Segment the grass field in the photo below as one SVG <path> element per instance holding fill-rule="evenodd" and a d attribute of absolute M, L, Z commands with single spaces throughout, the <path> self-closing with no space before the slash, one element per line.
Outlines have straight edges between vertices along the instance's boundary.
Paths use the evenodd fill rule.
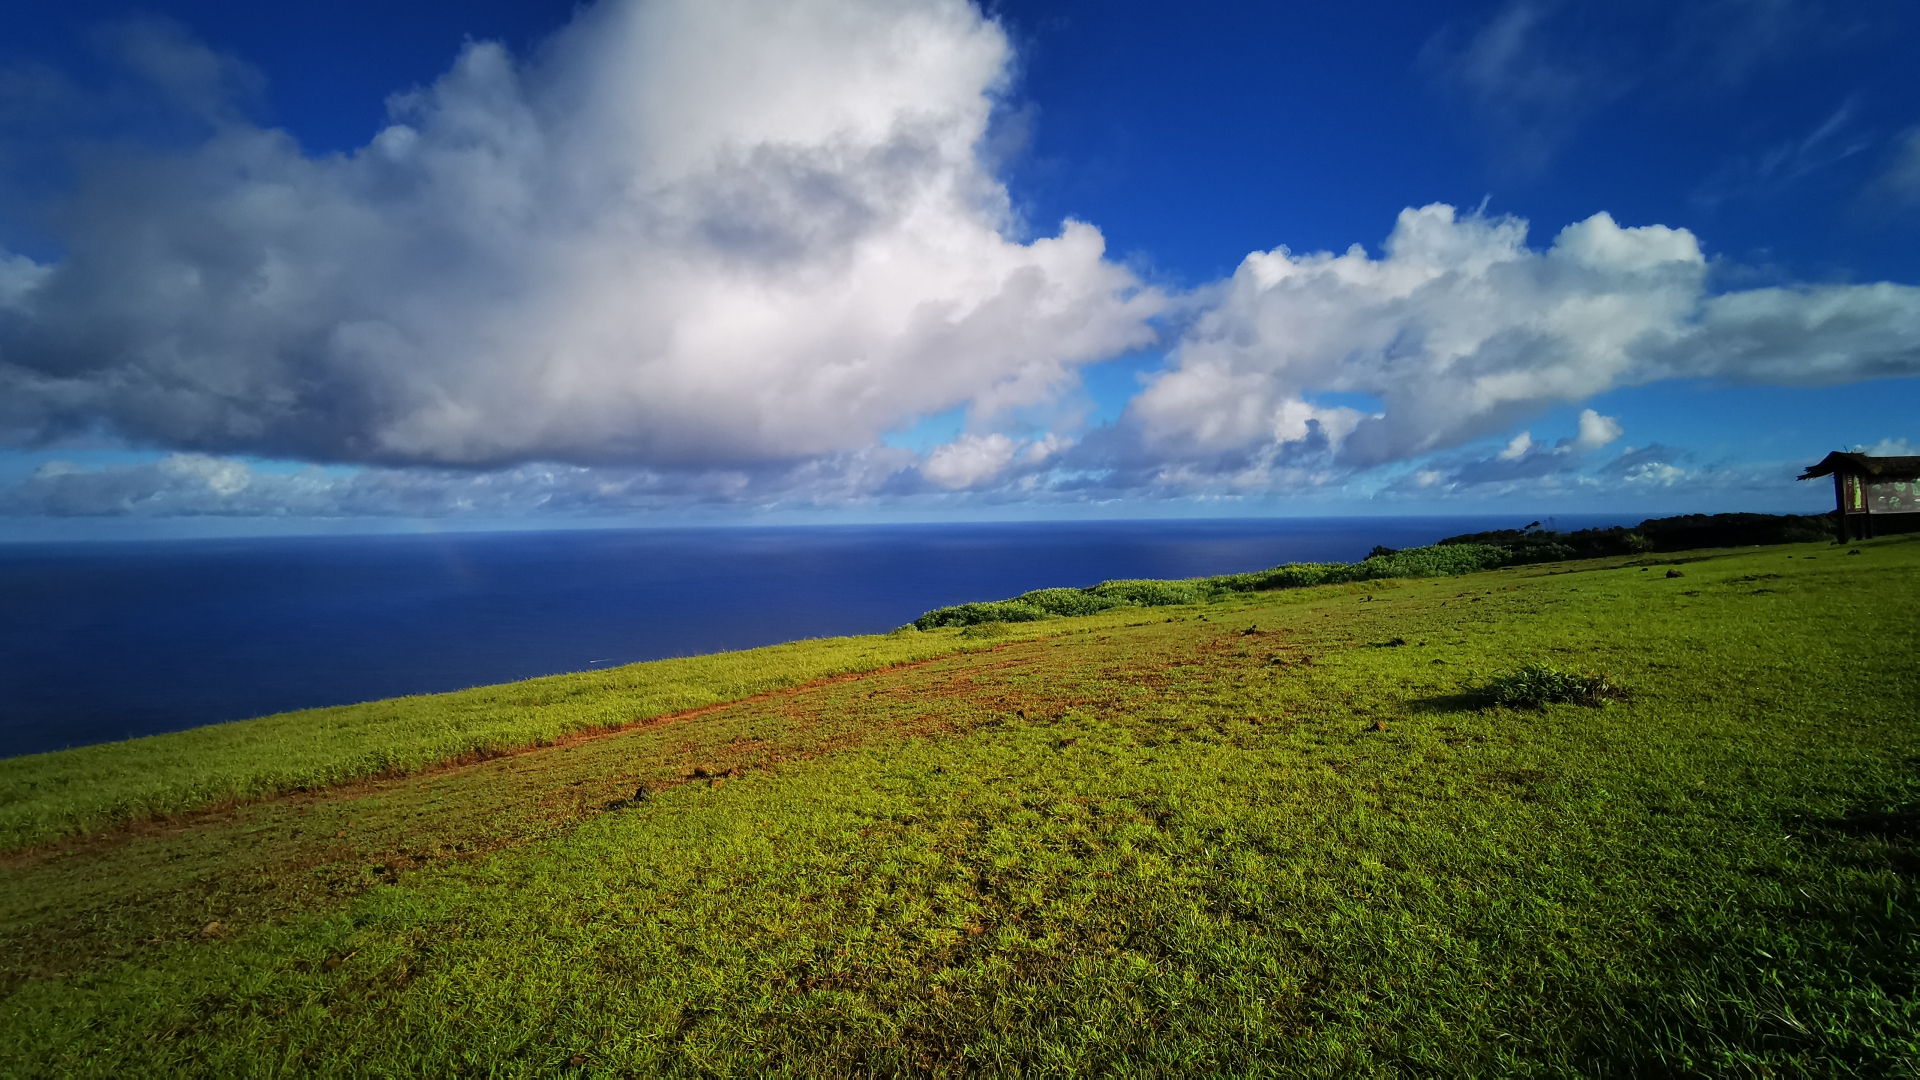
<path fill-rule="evenodd" d="M 896 634 L 816 640 L 707 656 L 665 660 L 455 692 L 308 710 L 53 753 L 0 759 L 0 852 L 156 817 L 389 775 L 403 775 L 449 763 L 490 758 L 800 685 L 989 646 L 973 635 Z"/>
<path fill-rule="evenodd" d="M 1920 1075 L 1920 543 L 1887 539 L 1847 549 L 1814 545 L 1551 564 L 1426 581 L 1385 581 L 1228 596 L 1208 604 L 787 646 L 776 672 L 763 660 L 685 660 L 679 699 L 650 667 L 361 707 L 387 731 L 426 733 L 407 749 L 358 744 L 351 728 L 312 736 L 296 713 L 222 766 L 245 791 L 194 790 L 192 742 L 166 751 L 148 804 L 127 804 L 153 740 L 31 759 L 0 775 L 14 843 L 0 870 L 0 1074 L 84 1074 L 1027 1073 Z M 1529 666 L 1607 677 L 1604 705 L 1495 706 L 1496 686 Z M 322 739 L 313 761 L 395 753 L 378 768 L 292 765 L 272 785 L 252 781 L 280 739 Z M 491 759 L 434 767 L 458 725 L 489 731 Z"/>

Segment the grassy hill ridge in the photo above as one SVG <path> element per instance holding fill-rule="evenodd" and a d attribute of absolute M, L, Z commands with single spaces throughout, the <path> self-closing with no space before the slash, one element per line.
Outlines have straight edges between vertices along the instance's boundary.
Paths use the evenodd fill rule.
<path fill-rule="evenodd" d="M 1287 563 L 1261 571 L 1172 580 L 1119 579 L 1082 588 L 1046 587 L 1006 600 L 967 603 L 939 608 L 925 613 L 912 624 L 919 630 L 1088 615 L 1121 607 L 1149 607 L 1204 603 L 1235 594 L 1402 578 L 1451 576 L 1509 566 L 1623 555 L 1827 541 L 1836 536 L 1832 515 L 1783 515 L 1732 513 L 1648 519 L 1635 526 L 1600 527 L 1563 533 L 1532 524 L 1523 529 L 1499 530 L 1444 538 L 1431 545 L 1406 549 L 1375 547 L 1368 556 L 1355 562 Z"/>
<path fill-rule="evenodd" d="M 1535 565 L 1466 576 L 1236 594 L 1207 605 L 1145 609 L 895 638 L 952 643 L 952 652 L 843 679 L 805 683 L 690 717 L 442 771 L 258 801 L 204 817 L 18 853 L 0 871 L 0 1071 L 25 1074 L 224 1073 L 752 1074 L 839 1072 L 1899 1075 L 1920 1064 L 1914 815 L 1920 804 L 1919 544 L 1886 539 L 1849 556 L 1827 545 Z M 1526 664 L 1607 674 L 1630 696 L 1606 706 L 1503 707 L 1482 691 Z"/>
<path fill-rule="evenodd" d="M 843 674 L 871 671 L 990 645 L 974 635 L 897 633 L 801 642 L 699 657 L 644 662 L 595 672 L 570 673 L 498 686 L 299 711 L 117 742 L 0 760 L 0 852 L 133 822 L 386 775 L 401 775 L 655 720 L 661 717 Z M 911 624 L 918 631 L 1097 614 L 1122 608 L 1204 603 L 1238 593 L 1336 583 L 1471 572 L 1506 562 L 1497 546 L 1467 545 L 1415 549 L 1350 564 L 1288 564 L 1263 571 L 1187 581 L 1115 581 L 1087 589 L 1045 589 L 1008 601 L 938 609 Z"/>

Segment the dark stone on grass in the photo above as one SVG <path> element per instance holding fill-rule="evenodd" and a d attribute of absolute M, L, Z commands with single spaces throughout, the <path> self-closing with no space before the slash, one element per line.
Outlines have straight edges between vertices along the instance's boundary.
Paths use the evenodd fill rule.
<path fill-rule="evenodd" d="M 1669 569 L 1665 576 L 1670 579 L 1675 578 L 1679 578 L 1684 576 L 1683 572 L 1677 569 Z"/>
<path fill-rule="evenodd" d="M 608 803 L 602 808 L 606 811 L 613 811 L 628 808 L 646 803 L 651 798 L 651 792 L 649 787 L 643 784 L 636 788 L 632 796 L 624 799 L 616 799 Z"/>

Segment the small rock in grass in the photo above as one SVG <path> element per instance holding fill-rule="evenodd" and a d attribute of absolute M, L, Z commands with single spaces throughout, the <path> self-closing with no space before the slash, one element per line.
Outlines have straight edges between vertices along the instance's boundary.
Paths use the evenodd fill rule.
<path fill-rule="evenodd" d="M 585 1055 L 579 1054 L 575 1054 L 568 1059 L 568 1066 L 575 1068 L 582 1068 L 586 1063 L 586 1059 Z"/>
<path fill-rule="evenodd" d="M 211 938 L 218 937 L 224 932 L 224 925 L 218 921 L 208 922 L 201 932 L 203 936 Z"/>
<path fill-rule="evenodd" d="M 1679 569 L 1669 569 L 1665 576 L 1670 579 L 1683 577 L 1684 575 Z"/>
<path fill-rule="evenodd" d="M 1368 730 L 1379 732 L 1383 732 L 1387 730 L 1387 724 L 1384 720 L 1376 719 L 1369 725 Z"/>

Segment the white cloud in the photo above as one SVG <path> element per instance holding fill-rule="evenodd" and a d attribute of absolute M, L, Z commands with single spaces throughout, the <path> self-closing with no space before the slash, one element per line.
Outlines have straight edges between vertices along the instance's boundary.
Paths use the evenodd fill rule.
<path fill-rule="evenodd" d="M 1920 372 L 1920 287 L 1883 283 L 1770 288 L 1723 294 L 1703 301 L 1690 319 L 1663 331 L 1664 340 L 1652 337 L 1637 351 L 1642 364 L 1634 374 L 1635 381 L 1650 381 L 1669 376 L 1719 376 L 1742 382 L 1790 385 L 1830 385 L 1875 378 L 1909 376 Z"/>
<path fill-rule="evenodd" d="M 1902 133 L 1895 142 L 1895 152 L 1890 163 L 1873 184 L 1874 192 L 1896 203 L 1911 204 L 1920 203 L 1920 127 Z"/>
<path fill-rule="evenodd" d="M 1920 456 L 1920 450 L 1903 438 L 1893 438 L 1889 437 L 1871 446 L 1863 445 L 1853 446 L 1853 452 L 1876 456 L 1898 457 L 1909 456 Z"/>
<path fill-rule="evenodd" d="M 24 482 L 0 488 L 0 517 L 135 518 L 217 517 L 344 518 L 385 517 L 448 518 L 587 517 L 626 512 L 748 506 L 797 508 L 849 506 L 869 501 L 892 479 L 909 472 L 915 462 L 912 453 L 879 446 L 863 452 L 825 456 L 777 466 L 667 470 L 642 467 L 531 464 L 492 470 L 278 465 L 259 467 L 239 459 L 199 454 L 171 454 L 149 462 L 88 468 L 60 460 L 45 462 Z"/>
<path fill-rule="evenodd" d="M 1797 286 L 1710 295 L 1708 262 L 1690 231 L 1593 215 L 1533 249 L 1526 222 L 1434 205 L 1402 211 L 1380 254 L 1254 251 L 1229 278 L 1179 300 L 1192 323 L 1117 425 L 1020 435 L 1086 364 L 1149 344 L 1166 299 L 1107 258 L 1097 228 L 1070 220 L 1049 237 L 1025 239 L 989 149 L 1012 55 L 1004 32 L 965 0 L 603 0 L 526 62 L 486 42 L 468 46 L 444 78 L 391 100 L 391 122 L 356 153 L 308 158 L 286 134 L 251 125 L 235 102 L 258 83 L 239 64 L 149 24 L 121 36 L 128 63 L 207 136 L 145 152 L 125 142 L 91 147 L 62 214 L 64 257 L 47 266 L 0 250 L 0 443 L 39 445 L 75 432 L 187 452 L 130 470 L 48 469 L 0 500 L 24 513 L 451 513 L 473 508 L 617 509 L 680 503 L 938 497 L 1244 496 L 1338 485 L 1382 464 L 1414 463 L 1406 483 L 1430 491 L 1571 482 L 1624 428 L 1587 408 L 1572 436 L 1535 440 L 1543 415 L 1615 387 L 1684 376 L 1802 385 L 1920 374 L 1920 289 L 1896 284 Z M 1440 57 L 1461 80 L 1524 104 L 1523 128 L 1600 76 L 1559 53 L 1537 54 L 1559 9 L 1514 3 L 1470 43 Z M 882 433 L 964 408 L 968 433 L 922 457 L 877 445 Z M 251 470 L 231 455 L 377 465 L 351 474 Z M 1633 452 L 1608 483 L 1677 482 L 1688 470 Z"/>
<path fill-rule="evenodd" d="M 1179 343 L 1169 370 L 1132 402 L 1129 415 L 1150 455 L 1188 461 L 1271 456 L 1322 444 L 1331 462 L 1347 472 L 1414 458 L 1510 430 L 1519 419 L 1617 387 L 1675 377 L 1713 376 L 1741 381 L 1811 384 L 1920 373 L 1920 288 L 1891 284 L 1764 289 L 1707 296 L 1707 262 L 1691 232 L 1658 225 L 1625 228 L 1603 213 L 1564 228 L 1545 252 L 1527 247 L 1525 221 L 1461 215 L 1438 204 L 1403 211 L 1379 259 L 1361 249 L 1296 256 L 1284 248 L 1250 254 Z M 1619 422 L 1586 410 L 1571 448 L 1584 453 L 1620 438 Z M 1385 403 L 1379 415 L 1315 407 L 1313 396 L 1328 392 L 1367 394 Z M 1502 457 L 1518 461 L 1534 451 L 1530 434 L 1521 433 Z"/>
<path fill-rule="evenodd" d="M 69 204 L 63 261 L 41 268 L 0 252 L 0 439 L 22 444 L 100 425 L 135 440 L 185 449 L 345 461 L 493 465 L 540 458 L 689 467 L 798 459 L 859 450 L 914 417 L 968 405 L 977 419 L 1049 399 L 1081 365 L 1148 342 L 1160 297 L 1106 258 L 1098 229 L 1070 221 L 1054 236 L 1021 243 L 1006 191 L 978 157 L 1011 57 L 1005 33 L 963 0 L 610 0 L 587 10 L 527 64 L 489 43 L 470 44 L 443 79 L 391 101 L 391 124 L 353 155 L 307 158 L 287 135 L 245 123 L 219 93 L 229 64 L 167 34 L 136 35 L 128 55 L 206 123 L 212 136 L 182 153 L 99 150 Z"/>
<path fill-rule="evenodd" d="M 1583 453 L 1601 448 L 1621 438 L 1625 430 L 1616 418 L 1603 416 L 1592 409 L 1585 409 L 1578 416 L 1578 434 L 1570 445 L 1575 451 Z"/>
<path fill-rule="evenodd" d="M 1414 493 L 1440 485 L 1449 491 L 1473 489 L 1509 491 L 1592 483 L 1590 476 L 1583 474 L 1593 452 L 1619 439 L 1625 431 L 1616 418 L 1603 416 L 1589 408 L 1579 413 L 1576 434 L 1549 443 L 1533 439 L 1531 431 L 1522 431 L 1492 455 L 1464 451 L 1430 456 L 1423 466 L 1389 485 L 1391 492 Z"/>
<path fill-rule="evenodd" d="M 1625 484 L 1670 487 L 1687 477 L 1688 473 L 1683 469 L 1668 463 L 1644 463 L 1624 471 L 1620 475 Z"/>
<path fill-rule="evenodd" d="M 24 306 L 24 302 L 40 286 L 51 271 L 24 256 L 10 254 L 0 249 L 0 311 L 18 311 Z"/>
<path fill-rule="evenodd" d="M 1004 434 L 992 433 L 985 436 L 969 434 L 932 450 L 921 471 L 928 479 L 950 490 L 967 488 L 999 475 L 1015 458 L 1023 447 Z"/>
<path fill-rule="evenodd" d="M 1462 34 L 1459 27 L 1450 27 L 1427 42 L 1420 55 L 1425 67 L 1439 78 L 1443 88 L 1457 92 L 1500 144 L 1500 165 L 1508 171 L 1526 175 L 1538 171 L 1583 121 L 1626 92 L 1632 82 L 1593 57 L 1560 45 L 1556 38 L 1573 37 L 1554 25 L 1554 5 L 1517 0 L 1504 6 L 1491 20 L 1471 33 Z"/>
<path fill-rule="evenodd" d="M 1421 60 L 1442 91 L 1459 99 L 1494 139 L 1498 167 L 1523 175 L 1542 169 L 1585 121 L 1622 100 L 1717 95 L 1749 82 L 1792 55 L 1827 49 L 1858 34 L 1850 9 L 1821 0 L 1710 0 L 1687 4 L 1571 4 L 1548 0 L 1509 0 L 1477 25 L 1456 21 L 1431 38 L 1421 50 Z"/>

